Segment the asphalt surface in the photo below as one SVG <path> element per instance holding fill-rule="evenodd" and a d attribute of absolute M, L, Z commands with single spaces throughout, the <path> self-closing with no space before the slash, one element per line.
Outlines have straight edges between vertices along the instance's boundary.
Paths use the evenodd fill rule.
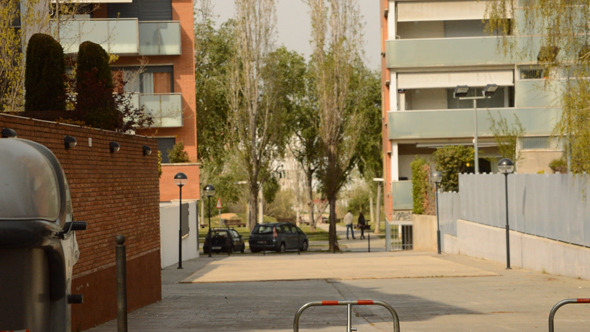
<path fill-rule="evenodd" d="M 463 256 L 409 251 L 384 252 L 380 242 L 375 240 L 371 252 L 367 252 L 364 241 L 340 240 L 341 248 L 349 251 L 337 254 L 312 252 L 275 254 L 244 254 L 203 256 L 183 263 L 184 269 L 179 270 L 172 266 L 162 270 L 162 301 L 132 312 L 128 317 L 129 331 L 293 331 L 293 323 L 296 312 L 304 303 L 326 300 L 378 300 L 393 306 L 399 316 L 401 331 L 548 331 L 548 312 L 561 299 L 590 297 L 590 281 L 558 276 L 516 268 L 507 271 L 503 264 Z M 322 306 L 309 308 L 302 313 L 299 322 L 299 331 L 347 331 L 347 306 Z M 359 331 L 393 331 L 393 326 L 391 313 L 381 306 L 352 306 L 352 326 Z M 555 331 L 590 331 L 590 304 L 572 304 L 560 308 L 555 319 Z M 94 332 L 116 331 L 117 321 L 113 320 L 90 330 Z"/>

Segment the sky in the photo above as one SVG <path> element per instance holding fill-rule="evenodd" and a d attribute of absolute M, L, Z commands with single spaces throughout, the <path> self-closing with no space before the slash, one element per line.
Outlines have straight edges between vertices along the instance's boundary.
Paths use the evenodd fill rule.
<path fill-rule="evenodd" d="M 309 15 L 309 7 L 301 0 L 276 0 L 277 4 L 276 12 L 278 36 L 276 41 L 278 46 L 283 45 L 289 49 L 301 53 L 307 57 L 311 54 L 311 47 L 309 42 L 311 34 L 311 27 Z M 358 0 L 362 16 L 365 22 L 364 36 L 365 42 L 365 57 L 367 67 L 373 70 L 380 70 L 380 21 L 379 0 Z M 234 5 L 234 0 L 213 0 L 215 20 L 219 24 L 234 16 L 235 12 Z"/>

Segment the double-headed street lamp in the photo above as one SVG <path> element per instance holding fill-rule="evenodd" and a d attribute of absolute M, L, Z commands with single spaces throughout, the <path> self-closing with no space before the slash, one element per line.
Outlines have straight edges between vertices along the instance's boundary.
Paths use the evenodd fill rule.
<path fill-rule="evenodd" d="M 498 165 L 498 169 L 500 173 L 504 174 L 505 178 L 505 199 L 506 221 L 506 226 L 505 224 L 506 232 L 506 259 L 507 265 L 506 269 L 511 269 L 510 264 L 510 255 L 509 232 L 509 221 L 508 198 L 508 184 L 507 179 L 509 174 L 513 173 L 514 169 L 514 163 L 509 158 L 504 158 L 499 161 Z"/>
<path fill-rule="evenodd" d="M 437 171 L 432 174 L 432 180 L 434 181 L 435 185 L 436 208 L 437 228 L 437 250 L 438 254 L 441 254 L 441 236 L 440 232 L 439 213 L 439 203 L 438 198 L 439 186 L 442 180 L 442 174 Z"/>
<path fill-rule="evenodd" d="M 203 188 L 206 197 L 208 198 L 208 228 L 209 228 L 207 236 L 207 242 L 209 245 L 208 256 L 211 257 L 212 248 L 211 239 L 211 214 L 210 201 L 211 197 L 215 195 L 215 189 L 212 185 L 208 184 Z"/>
<path fill-rule="evenodd" d="M 474 151 L 475 174 L 479 174 L 478 148 L 478 135 L 477 112 L 477 100 L 486 99 L 490 99 L 499 87 L 495 84 L 489 84 L 484 87 L 482 92 L 482 96 L 473 96 L 467 97 L 468 92 L 470 91 L 470 87 L 466 85 L 457 86 L 453 94 L 454 98 L 458 98 L 460 100 L 473 100 L 474 120 Z"/>
<path fill-rule="evenodd" d="M 184 173 L 180 172 L 174 176 L 174 180 L 175 184 L 179 186 L 179 200 L 180 198 L 179 207 L 179 234 L 178 238 L 179 246 L 179 256 L 178 269 L 182 269 L 182 213 L 182 187 L 187 183 L 187 177 Z"/>

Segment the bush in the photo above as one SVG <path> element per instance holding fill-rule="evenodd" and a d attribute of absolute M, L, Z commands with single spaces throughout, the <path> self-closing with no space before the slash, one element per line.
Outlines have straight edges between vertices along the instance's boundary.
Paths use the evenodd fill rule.
<path fill-rule="evenodd" d="M 426 214 L 431 213 L 433 209 L 431 208 L 430 199 L 433 189 L 430 180 L 430 166 L 427 161 L 423 158 L 416 157 L 410 164 L 412 171 L 412 180 L 413 202 L 413 214 Z"/>
<path fill-rule="evenodd" d="M 365 187 L 358 186 L 350 191 L 350 197 L 348 201 L 348 209 L 351 210 L 354 215 L 358 215 L 362 210 L 364 214 L 368 214 L 370 210 L 370 193 Z"/>
<path fill-rule="evenodd" d="M 554 173 L 559 173 L 566 174 L 567 172 L 567 161 L 563 157 L 561 158 L 552 160 L 549 164 L 549 166 Z"/>
<path fill-rule="evenodd" d="M 123 114 L 117 110 L 113 94 L 113 83 L 108 54 L 100 45 L 87 41 L 80 44 L 78 55 L 76 73 L 76 90 L 77 94 L 76 105 L 76 110 L 83 113 L 85 121 L 89 126 L 110 130 L 114 130 L 120 127 L 123 120 Z"/>
<path fill-rule="evenodd" d="M 458 191 L 458 177 L 459 173 L 472 172 L 474 163 L 474 149 L 470 147 L 455 145 L 457 146 L 447 146 L 437 149 L 433 154 L 435 161 L 436 168 L 442 175 L 442 181 L 440 187 L 443 191 Z"/>
<path fill-rule="evenodd" d="M 168 153 L 168 158 L 170 163 L 186 163 L 190 162 L 190 160 L 186 151 L 184 151 L 184 146 L 183 142 L 179 142 L 174 145 L 174 146 Z"/>
<path fill-rule="evenodd" d="M 25 85 L 26 94 L 25 97 L 25 111 L 65 111 L 65 83 L 64 79 L 65 71 L 65 64 L 63 50 L 62 46 L 52 37 L 49 35 L 38 33 L 32 36 L 29 40 L 26 52 Z"/>

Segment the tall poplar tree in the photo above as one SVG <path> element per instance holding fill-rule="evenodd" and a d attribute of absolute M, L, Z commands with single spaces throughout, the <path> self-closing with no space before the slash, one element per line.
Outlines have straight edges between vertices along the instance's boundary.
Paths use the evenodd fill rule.
<path fill-rule="evenodd" d="M 333 252 L 339 251 L 336 233 L 336 207 L 337 195 L 346 181 L 358 158 L 357 144 L 366 125 L 359 109 L 361 101 L 360 94 L 354 93 L 353 88 L 362 86 L 353 81 L 359 77 L 354 74 L 355 63 L 362 60 L 362 27 L 357 0 L 307 0 L 311 13 L 312 34 L 311 39 L 313 52 L 310 71 L 315 83 L 315 98 L 318 104 L 319 116 L 319 135 L 322 154 L 317 174 L 323 196 L 328 200 L 330 206 L 329 229 L 329 249 Z"/>

